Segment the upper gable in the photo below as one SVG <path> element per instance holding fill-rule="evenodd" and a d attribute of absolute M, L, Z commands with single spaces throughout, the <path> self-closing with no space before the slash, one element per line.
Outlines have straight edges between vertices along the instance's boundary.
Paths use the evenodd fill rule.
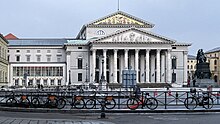
<path fill-rule="evenodd" d="M 167 43 L 172 44 L 176 42 L 176 41 L 159 35 L 155 34 L 154 33 L 142 30 L 133 28 L 132 28 L 116 33 L 114 33 L 114 34 L 102 37 L 95 40 L 92 42 L 134 42 L 151 43 Z"/>
<path fill-rule="evenodd" d="M 115 13 L 114 13 L 99 19 L 87 24 L 88 27 L 93 27 L 91 26 L 100 27 L 107 27 L 105 26 L 112 27 L 129 27 L 146 28 L 150 28 L 154 27 L 154 24 L 148 22 L 133 16 L 123 12 L 119 11 Z"/>

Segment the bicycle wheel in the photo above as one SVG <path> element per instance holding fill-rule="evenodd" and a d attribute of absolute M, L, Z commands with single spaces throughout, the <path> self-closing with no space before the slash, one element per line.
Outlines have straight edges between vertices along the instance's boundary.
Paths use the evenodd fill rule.
<path fill-rule="evenodd" d="M 77 99 L 79 100 L 75 100 L 73 104 L 74 107 L 78 109 L 83 109 L 85 105 L 85 103 L 83 99 Z"/>
<path fill-rule="evenodd" d="M 192 97 L 189 97 L 185 99 L 184 104 L 187 109 L 193 110 L 197 107 L 198 103 L 196 98 Z"/>
<path fill-rule="evenodd" d="M 59 109 L 63 109 L 65 107 L 66 103 L 65 99 L 63 98 L 59 98 L 57 101 L 57 108 Z"/>
<path fill-rule="evenodd" d="M 86 108 L 89 109 L 93 109 L 94 108 L 96 104 L 96 100 L 92 99 L 90 99 L 86 101 Z"/>
<path fill-rule="evenodd" d="M 40 106 L 40 102 L 38 98 L 33 98 L 31 101 L 31 103 L 34 108 L 38 108 Z"/>
<path fill-rule="evenodd" d="M 139 106 L 138 100 L 135 98 L 129 98 L 127 101 L 127 107 L 132 110 L 134 110 L 138 108 Z"/>
<path fill-rule="evenodd" d="M 158 106 L 158 102 L 156 98 L 147 98 L 145 102 L 145 106 L 146 105 L 148 109 L 153 110 L 155 110 Z"/>
<path fill-rule="evenodd" d="M 25 108 L 30 107 L 30 102 L 28 98 L 21 100 L 19 104 L 20 104 L 21 107 L 27 107 Z"/>
<path fill-rule="evenodd" d="M 211 109 L 213 106 L 213 99 L 210 97 L 204 97 L 202 100 L 203 107 L 206 109 Z"/>
<path fill-rule="evenodd" d="M 115 99 L 106 99 L 105 102 L 105 108 L 107 109 L 111 109 L 115 108 L 116 104 L 116 103 Z"/>
<path fill-rule="evenodd" d="M 17 102 L 15 98 L 10 98 L 6 101 L 6 105 L 12 107 L 16 106 Z"/>

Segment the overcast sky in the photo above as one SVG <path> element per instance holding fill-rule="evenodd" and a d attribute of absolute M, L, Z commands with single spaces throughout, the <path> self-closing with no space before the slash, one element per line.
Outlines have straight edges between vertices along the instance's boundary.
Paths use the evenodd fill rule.
<path fill-rule="evenodd" d="M 11 33 L 15 34 L 19 38 L 75 38 L 82 26 L 82 25 L 117 11 L 117 0 L 0 0 L 0 10 L 1 14 L 0 19 L 0 32 L 4 35 Z M 189 54 L 196 55 L 197 50 L 201 48 L 206 51 L 220 46 L 220 0 L 120 0 L 120 10 L 155 24 L 155 26 L 152 32 L 177 40 L 179 42 L 183 42 L 192 43 L 192 45 L 189 49 Z"/>

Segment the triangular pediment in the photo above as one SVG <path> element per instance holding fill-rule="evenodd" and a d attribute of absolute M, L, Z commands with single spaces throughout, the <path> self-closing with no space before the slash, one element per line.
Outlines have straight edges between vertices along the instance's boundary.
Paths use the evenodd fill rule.
<path fill-rule="evenodd" d="M 167 43 L 172 44 L 176 42 L 176 41 L 165 37 L 151 32 L 135 28 L 130 28 L 110 35 L 98 38 L 98 39 L 91 41 L 94 43 L 112 43 L 118 42 L 123 43 Z"/>
<path fill-rule="evenodd" d="M 138 18 L 123 12 L 119 11 L 115 13 L 114 13 L 99 19 L 92 22 L 86 25 L 89 26 L 125 26 L 142 27 L 146 27 L 151 28 L 155 25 L 151 23 L 150 23 Z"/>

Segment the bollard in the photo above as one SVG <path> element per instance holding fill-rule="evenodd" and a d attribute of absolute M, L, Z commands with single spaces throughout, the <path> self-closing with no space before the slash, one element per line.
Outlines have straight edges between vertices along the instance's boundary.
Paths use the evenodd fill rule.
<path fill-rule="evenodd" d="M 106 100 L 102 99 L 101 104 L 101 119 L 102 119 L 106 117 L 105 112 L 105 101 Z"/>

